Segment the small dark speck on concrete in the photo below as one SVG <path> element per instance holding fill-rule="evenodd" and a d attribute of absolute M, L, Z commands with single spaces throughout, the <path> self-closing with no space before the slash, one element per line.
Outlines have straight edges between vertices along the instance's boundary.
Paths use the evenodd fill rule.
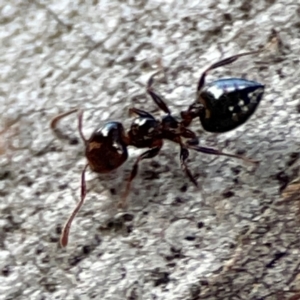
<path fill-rule="evenodd" d="M 272 243 L 268 242 L 263 245 L 269 248 L 272 248 Z"/>
<path fill-rule="evenodd" d="M 133 226 L 132 225 L 128 225 L 127 227 L 126 225 L 126 230 L 127 234 L 128 234 L 132 233 L 133 229 Z"/>
<path fill-rule="evenodd" d="M 179 196 L 175 197 L 174 201 L 172 202 L 172 206 L 179 206 L 181 204 L 187 202 L 181 197 L 177 197 Z"/>
<path fill-rule="evenodd" d="M 155 171 L 149 170 L 145 170 L 141 176 L 142 176 L 144 180 L 148 180 L 159 179 L 159 173 Z"/>
<path fill-rule="evenodd" d="M 181 192 L 186 192 L 188 187 L 188 186 L 189 185 L 185 184 L 181 186 L 180 189 Z"/>
<path fill-rule="evenodd" d="M 40 197 L 41 196 L 41 192 L 39 191 L 37 191 L 33 194 L 37 197 Z"/>
<path fill-rule="evenodd" d="M 86 255 L 90 253 L 91 251 L 91 247 L 88 245 L 84 245 L 82 248 L 82 253 Z"/>
<path fill-rule="evenodd" d="M 273 259 L 267 264 L 266 263 L 266 268 L 273 268 L 278 260 L 279 260 L 288 253 L 285 252 L 279 252 L 275 254 Z"/>
<path fill-rule="evenodd" d="M 300 153 L 296 152 L 294 152 L 290 154 L 290 158 L 288 162 L 287 161 L 287 166 L 289 167 L 293 165 L 299 158 L 300 157 Z"/>
<path fill-rule="evenodd" d="M 160 285 L 166 284 L 170 281 L 169 274 L 168 272 L 160 272 L 156 274 L 156 278 L 157 277 L 154 281 L 154 286 L 156 287 Z"/>
<path fill-rule="evenodd" d="M 224 198 L 230 198 L 234 196 L 235 195 L 234 192 L 230 190 L 227 190 L 222 193 L 222 194 Z"/>
<path fill-rule="evenodd" d="M 168 263 L 165 265 L 169 268 L 175 268 L 176 267 L 176 263 L 175 262 L 172 262 Z M 169 257 L 166 257 L 166 260 L 169 260 Z"/>
<path fill-rule="evenodd" d="M 114 229 L 119 229 L 123 227 L 123 222 L 122 224 L 119 220 L 117 221 L 115 220 L 111 220 L 107 222 L 106 227 L 107 229 L 111 229 L 116 228 Z M 102 230 L 102 227 L 101 228 Z"/>
<path fill-rule="evenodd" d="M 83 256 L 77 255 L 75 256 L 73 256 L 68 259 L 68 262 L 70 266 L 76 266 L 83 258 Z"/>
<path fill-rule="evenodd" d="M 193 241 L 197 238 L 194 236 L 187 236 L 184 238 L 188 241 Z"/>
<path fill-rule="evenodd" d="M 194 300 L 199 299 L 199 294 L 200 296 L 201 290 L 200 285 L 194 284 L 193 283 L 190 287 L 190 298 L 188 299 Z"/>
<path fill-rule="evenodd" d="M 236 244 L 234 243 L 230 243 L 229 246 L 230 249 L 232 249 L 236 248 Z"/>
<path fill-rule="evenodd" d="M 234 184 L 237 184 L 235 185 L 239 184 L 239 179 L 238 178 L 234 178 L 233 180 Z"/>
<path fill-rule="evenodd" d="M 63 190 L 67 189 L 68 185 L 68 183 L 63 183 L 59 185 L 58 188 L 59 190 Z"/>
<path fill-rule="evenodd" d="M 11 172 L 7 170 L 2 170 L 0 173 L 0 180 L 4 180 L 8 179 L 11 175 Z"/>
<path fill-rule="evenodd" d="M 45 257 L 43 257 L 41 261 L 43 261 L 41 262 L 46 264 L 50 262 L 50 259 L 48 255 L 45 255 Z"/>
<path fill-rule="evenodd" d="M 180 253 L 181 251 L 181 249 L 176 249 L 178 248 L 171 247 L 170 250 L 172 253 Z"/>
<path fill-rule="evenodd" d="M 200 280 L 200 282 L 198 282 L 202 285 L 200 286 L 208 286 L 209 284 L 210 283 L 206 280 Z"/>
<path fill-rule="evenodd" d="M 44 249 L 43 245 L 39 244 L 39 246 L 38 244 L 35 252 L 37 256 L 38 255 L 42 253 L 43 253 Z"/>
<path fill-rule="evenodd" d="M 2 275 L 6 277 L 9 276 L 10 272 L 10 270 L 9 265 L 8 267 L 7 265 L 3 267 L 2 271 Z"/>
<path fill-rule="evenodd" d="M 72 145 L 78 145 L 79 143 L 79 142 L 78 138 L 74 137 L 75 138 L 71 138 L 69 141 L 69 144 Z"/>
<path fill-rule="evenodd" d="M 204 222 L 201 221 L 197 223 L 197 227 L 200 229 L 204 227 Z"/>
<path fill-rule="evenodd" d="M 154 160 L 153 159 L 150 163 L 150 166 L 154 168 L 159 168 L 160 166 L 159 162 L 158 162 Z"/>
<path fill-rule="evenodd" d="M 51 243 L 57 243 L 59 241 L 59 237 L 55 236 L 49 236 L 49 240 L 47 240 Z"/>
<path fill-rule="evenodd" d="M 245 149 L 238 149 L 236 152 L 237 155 L 245 155 L 246 152 Z"/>
<path fill-rule="evenodd" d="M 233 173 L 233 174 L 237 175 L 241 172 L 241 168 L 238 166 L 234 167 L 231 168 L 231 169 Z"/>
<path fill-rule="evenodd" d="M 225 21 L 230 22 L 232 22 L 232 18 L 231 14 L 228 13 L 224 13 L 223 16 Z"/>
<path fill-rule="evenodd" d="M 175 259 L 179 259 L 184 257 L 184 256 L 181 251 L 181 249 L 177 249 L 173 247 L 171 247 L 170 250 L 171 254 L 166 256 L 165 258 L 167 261 L 171 261 Z"/>
<path fill-rule="evenodd" d="M 117 193 L 116 194 L 116 189 L 112 188 L 110 190 L 111 195 L 116 195 Z"/>
<path fill-rule="evenodd" d="M 134 215 L 129 213 L 125 213 L 123 216 L 123 219 L 125 222 L 129 222 L 133 220 L 134 219 Z"/>
<path fill-rule="evenodd" d="M 61 225 L 57 225 L 55 229 L 55 233 L 58 235 L 60 235 L 62 231 L 62 229 Z"/>
<path fill-rule="evenodd" d="M 289 181 L 289 178 L 287 174 L 283 171 L 280 172 L 276 174 L 276 178 L 279 182 L 280 186 L 280 191 L 284 190 L 286 187 Z"/>
<path fill-rule="evenodd" d="M 26 181 L 26 185 L 27 187 L 31 187 L 33 185 L 33 181 L 31 181 L 31 180 L 27 178 Z"/>

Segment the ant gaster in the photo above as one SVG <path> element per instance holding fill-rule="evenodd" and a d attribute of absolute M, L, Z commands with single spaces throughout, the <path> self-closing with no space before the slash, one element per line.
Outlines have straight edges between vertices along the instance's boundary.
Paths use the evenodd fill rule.
<path fill-rule="evenodd" d="M 83 111 L 75 109 L 57 116 L 51 121 L 51 127 L 54 132 L 58 133 L 56 126 L 60 119 L 78 111 L 78 127 L 79 133 L 85 145 L 85 154 L 87 161 L 81 176 L 81 199 L 69 217 L 62 231 L 60 242 L 63 247 L 67 245 L 70 228 L 73 220 L 83 204 L 86 194 L 85 172 L 88 167 L 96 173 L 107 173 L 121 166 L 128 158 L 127 146 L 132 146 L 139 148 L 150 148 L 136 159 L 130 174 L 120 205 L 125 206 L 131 183 L 137 174 L 139 163 L 143 160 L 155 157 L 162 148 L 164 139 L 169 140 L 179 145 L 180 149 L 180 161 L 183 171 L 196 187 L 197 183 L 186 164 L 189 156 L 189 150 L 194 150 L 203 153 L 237 158 L 253 163 L 257 162 L 243 156 L 226 153 L 210 148 L 198 146 L 198 140 L 195 133 L 187 128 L 195 117 L 199 117 L 204 129 L 213 132 L 224 132 L 235 128 L 244 123 L 254 112 L 263 94 L 263 85 L 252 81 L 232 78 L 217 80 L 205 86 L 205 77 L 209 71 L 233 62 L 243 56 L 259 52 L 255 51 L 236 55 L 219 61 L 208 68 L 202 73 L 198 84 L 196 101 L 185 111 L 181 112 L 181 118 L 174 117 L 166 104 L 158 94 L 152 89 L 154 73 L 149 79 L 147 85 L 147 92 L 156 104 L 166 115 L 159 120 L 155 119 L 151 114 L 141 109 L 131 108 L 130 112 L 138 116 L 133 121 L 129 131 L 125 132 L 123 125 L 119 122 L 107 122 L 100 128 L 94 131 L 89 140 L 84 137 L 82 130 Z"/>

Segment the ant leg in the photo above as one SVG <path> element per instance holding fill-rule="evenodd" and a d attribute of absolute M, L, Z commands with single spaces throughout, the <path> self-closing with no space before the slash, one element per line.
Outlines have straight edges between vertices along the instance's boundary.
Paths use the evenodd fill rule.
<path fill-rule="evenodd" d="M 187 148 L 186 148 L 182 145 L 181 144 L 180 156 L 181 166 L 183 170 L 191 181 L 197 188 L 198 186 L 198 185 L 194 177 L 190 171 L 187 165 L 187 162 L 186 162 L 189 156 L 189 152 Z"/>
<path fill-rule="evenodd" d="M 81 198 L 79 202 L 69 217 L 67 221 L 64 226 L 61 234 L 60 243 L 62 247 L 66 247 L 68 243 L 68 241 L 69 233 L 72 222 L 82 206 L 83 205 L 86 194 L 86 190 L 85 173 L 86 169 L 90 165 L 86 164 L 82 172 L 81 179 Z"/>
<path fill-rule="evenodd" d="M 161 110 L 167 114 L 171 114 L 171 113 L 168 107 L 161 97 L 153 91 L 152 87 L 154 79 L 154 76 L 159 72 L 156 72 L 150 77 L 147 83 L 147 92 L 151 97 L 153 100 Z"/>
<path fill-rule="evenodd" d="M 181 136 L 187 139 L 189 139 L 185 142 L 190 145 L 197 145 L 199 144 L 199 140 L 195 133 L 193 131 L 186 128 L 184 128 L 182 134 L 181 132 Z M 180 141 L 179 143 L 181 143 Z"/>
<path fill-rule="evenodd" d="M 187 139 L 186 142 L 189 145 L 197 145 L 199 144 L 199 140 L 195 133 L 191 130 L 186 128 L 181 129 L 183 130 L 180 135 L 184 138 Z M 174 143 L 180 143 L 178 144 L 182 145 L 182 143 L 180 139 L 178 140 L 175 139 Z"/>
<path fill-rule="evenodd" d="M 186 144 L 185 146 L 190 149 L 192 149 L 199 152 L 208 154 L 224 156 L 236 158 L 241 159 L 247 162 L 253 163 L 254 164 L 258 164 L 259 162 L 255 160 L 253 160 L 241 155 L 238 155 L 227 153 L 222 152 L 216 149 L 204 147 L 194 145 Z"/>
<path fill-rule="evenodd" d="M 248 56 L 246 55 L 256 54 L 261 52 L 261 50 L 257 50 L 259 51 L 255 51 L 247 52 L 235 55 L 221 60 L 213 64 L 204 71 L 201 76 L 198 83 L 197 90 L 198 95 L 205 83 L 205 78 L 209 71 L 232 63 L 242 56 Z"/>
<path fill-rule="evenodd" d="M 130 114 L 135 114 L 139 116 L 139 117 L 146 118 L 150 118 L 155 119 L 151 114 L 143 110 L 142 110 L 135 108 L 130 108 L 129 111 Z"/>
<path fill-rule="evenodd" d="M 158 140 L 155 147 L 145 152 L 139 156 L 134 164 L 130 174 L 129 178 L 127 182 L 126 189 L 121 201 L 119 202 L 118 207 L 125 207 L 126 205 L 126 199 L 129 193 L 131 185 L 132 180 L 136 177 L 138 170 L 138 166 L 139 162 L 143 160 L 143 159 L 147 159 L 155 157 L 159 152 L 160 151 L 163 144 L 162 140 Z"/>

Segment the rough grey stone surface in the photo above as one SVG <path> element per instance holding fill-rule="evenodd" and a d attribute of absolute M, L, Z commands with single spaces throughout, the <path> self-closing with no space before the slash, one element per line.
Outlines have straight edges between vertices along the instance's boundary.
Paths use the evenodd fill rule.
<path fill-rule="evenodd" d="M 174 300 L 221 299 L 288 299 L 300 290 L 299 274 L 300 257 L 299 214 L 294 201 L 285 201 L 280 194 L 280 188 L 299 174 L 298 156 L 300 147 L 299 97 L 300 7 L 294 0 L 250 1 L 182 1 L 178 0 L 160 1 L 73 1 L 2 1 L 0 5 L 1 40 L 0 55 L 0 109 L 1 113 L 0 158 L 0 299 L 113 299 L 170 299 Z M 222 57 L 266 46 L 262 55 L 242 59 L 231 66 L 212 72 L 208 79 L 224 76 L 243 76 L 266 84 L 265 96 L 258 110 L 248 123 L 234 131 L 219 135 L 205 134 L 197 120 L 194 126 L 201 137 L 201 144 L 216 147 L 233 153 L 244 151 L 247 156 L 259 160 L 261 164 L 256 169 L 238 160 L 194 154 L 190 156 L 189 165 L 202 187 L 202 192 L 193 187 L 180 169 L 178 148 L 166 142 L 160 155 L 150 162 L 143 162 L 130 194 L 127 212 L 120 212 L 116 207 L 135 158 L 140 152 L 131 148 L 130 159 L 115 173 L 100 177 L 87 171 L 88 194 L 85 205 L 74 222 L 68 248 L 61 249 L 58 243 L 60 229 L 79 197 L 81 171 L 85 163 L 82 143 L 79 139 L 76 116 L 70 116 L 58 124 L 71 139 L 58 141 L 49 128 L 49 122 L 55 115 L 75 107 L 84 108 L 84 132 L 87 136 L 106 119 L 122 120 L 128 129 L 130 122 L 127 109 L 133 106 L 147 110 L 159 117 L 159 112 L 146 94 L 144 86 L 147 78 L 157 70 L 160 59 L 167 74 L 167 82 L 157 82 L 155 86 L 165 98 L 172 111 L 179 112 L 194 101 L 197 80 L 206 66 Z M 266 47 L 272 29 L 278 30 L 282 43 L 278 49 L 272 44 Z"/>

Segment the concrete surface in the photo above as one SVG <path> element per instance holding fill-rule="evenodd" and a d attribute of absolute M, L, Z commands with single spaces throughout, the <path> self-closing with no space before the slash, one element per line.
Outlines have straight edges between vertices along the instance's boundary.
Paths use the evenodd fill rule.
<path fill-rule="evenodd" d="M 174 300 L 219 299 L 289 299 L 300 290 L 300 226 L 297 201 L 285 201 L 279 190 L 299 175 L 300 124 L 299 119 L 300 70 L 299 65 L 300 43 L 300 4 L 293 0 L 249 1 L 182 1 L 178 0 L 158 1 L 73 1 L 2 1 L 0 5 L 1 38 L 0 57 L 0 103 L 2 132 L 0 136 L 0 299 L 113 299 L 170 299 Z M 211 73 L 209 80 L 222 76 L 239 76 L 260 81 L 266 85 L 265 96 L 258 110 L 246 125 L 226 134 L 215 135 L 203 132 L 197 120 L 194 124 L 203 145 L 213 146 L 233 153 L 240 152 L 261 162 L 257 169 L 238 160 L 192 153 L 188 164 L 202 187 L 202 192 L 193 187 L 180 169 L 178 148 L 167 142 L 160 155 L 150 162 L 143 162 L 129 197 L 129 206 L 126 212 L 120 212 L 116 207 L 135 158 L 140 151 L 130 149 L 130 159 L 117 172 L 101 177 L 87 171 L 88 195 L 84 206 L 73 224 L 69 246 L 62 250 L 58 243 L 61 227 L 78 200 L 80 189 L 80 174 L 85 162 L 75 116 L 69 116 L 58 125 L 71 139 L 58 140 L 50 130 L 49 123 L 52 117 L 71 108 L 80 107 L 84 109 L 84 133 L 88 136 L 102 121 L 110 119 L 121 120 L 129 127 L 128 108 L 133 106 L 148 110 L 159 117 L 158 111 L 145 92 L 145 81 L 157 69 L 160 58 L 167 75 L 167 82 L 156 82 L 155 88 L 164 96 L 172 111 L 179 112 L 194 101 L 197 80 L 204 68 L 221 57 L 262 47 L 266 49 L 261 55 L 242 59 L 231 66 Z M 268 44 L 273 28 L 279 33 L 281 42 Z"/>

